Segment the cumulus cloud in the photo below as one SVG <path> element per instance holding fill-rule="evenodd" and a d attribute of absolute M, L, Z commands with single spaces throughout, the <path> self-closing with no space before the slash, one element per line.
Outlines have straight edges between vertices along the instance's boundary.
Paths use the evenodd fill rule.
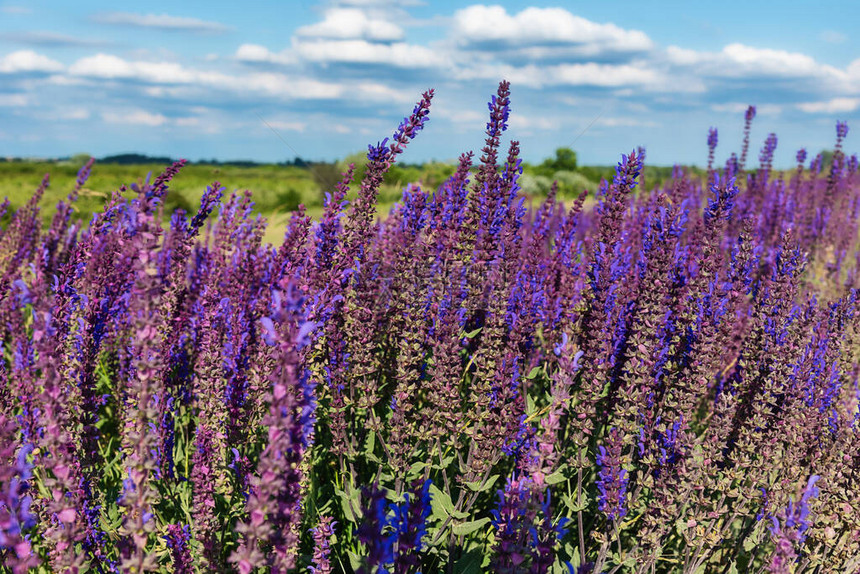
<path fill-rule="evenodd" d="M 225 87 L 239 91 L 248 90 L 277 98 L 316 99 L 335 99 L 344 95 L 344 88 L 340 84 L 325 82 L 307 78 L 293 77 L 277 73 L 257 73 L 234 79 L 231 84 Z"/>
<path fill-rule="evenodd" d="M 128 125 L 141 125 L 151 127 L 155 127 L 164 125 L 169 121 L 167 117 L 158 113 L 153 113 L 140 109 L 122 111 L 108 111 L 103 113 L 102 117 L 105 122 L 113 124 Z"/>
<path fill-rule="evenodd" d="M 657 83 L 661 79 L 659 74 L 655 71 L 643 66 L 625 65 L 604 65 L 592 63 L 584 64 L 564 64 L 550 68 L 551 78 L 557 83 L 571 85 L 585 85 L 607 87 L 614 87 L 630 85 L 644 85 Z"/>
<path fill-rule="evenodd" d="M 396 24 L 386 19 L 371 16 L 363 10 L 355 8 L 343 8 L 337 7 L 325 11 L 323 21 L 299 28 L 295 33 L 301 37 L 308 37 L 338 39 L 361 39 L 375 41 L 394 41 L 401 40 L 404 36 L 404 30 Z"/>
<path fill-rule="evenodd" d="M 759 77 L 763 76 L 789 78 L 816 77 L 844 77 L 844 73 L 830 66 L 819 64 L 814 58 L 802 53 L 771 49 L 753 47 L 738 43 L 733 43 L 726 46 L 719 52 L 703 52 L 671 46 L 666 49 L 666 55 L 670 63 L 680 66 L 696 68 L 696 72 L 702 75 L 731 78 L 746 77 Z"/>
<path fill-rule="evenodd" d="M 279 52 L 273 52 L 263 46 L 255 44 L 242 44 L 237 50 L 235 54 L 235 58 L 240 61 L 258 63 L 270 63 L 282 65 L 287 65 L 296 63 L 297 59 L 290 51 L 286 50 Z"/>
<path fill-rule="evenodd" d="M 611 128 L 618 127 L 657 127 L 659 123 L 649 120 L 645 120 L 640 118 L 622 117 L 601 117 L 593 122 L 597 125 Z"/>
<path fill-rule="evenodd" d="M 453 129 L 481 129 L 486 121 L 483 105 L 474 105 L 503 78 L 512 81 L 516 109 L 510 124 L 528 137 L 550 136 L 576 124 L 560 124 L 573 107 L 603 133 L 621 130 L 649 134 L 649 146 L 683 113 L 708 115 L 743 114 L 748 102 L 757 104 L 759 113 L 782 119 L 804 113 L 838 115 L 841 119 L 860 110 L 860 59 L 838 68 L 800 52 L 734 43 L 708 51 L 689 49 L 692 43 L 681 46 L 657 46 L 645 33 L 608 22 L 594 22 L 563 8 L 527 8 L 520 10 L 480 4 L 445 13 L 425 8 L 415 20 L 404 2 L 396 0 L 328 0 L 314 23 L 295 30 L 278 44 L 259 34 L 200 48 L 194 56 L 167 52 L 177 47 L 146 41 L 151 35 L 137 34 L 121 46 L 47 32 L 8 31 L 2 38 L 35 47 L 77 47 L 55 60 L 28 49 L 0 55 L 1 103 L 10 118 L 75 119 L 199 134 L 219 129 L 241 140 L 254 110 L 265 114 L 275 129 L 303 133 L 302 139 L 313 140 L 321 130 L 329 140 L 347 141 L 353 147 L 365 136 L 373 141 L 389 130 L 387 120 L 410 108 L 422 89 L 431 86 L 439 88 L 433 117 L 451 123 Z M 94 17 L 100 22 L 156 30 L 217 33 L 227 28 L 217 22 L 177 16 L 115 12 Z M 67 105 L 69 101 L 86 102 L 89 96 L 96 98 L 90 110 Z M 70 110 L 62 118 L 54 107 Z"/>
<path fill-rule="evenodd" d="M 317 63 L 326 63 L 330 62 L 360 64 L 374 64 L 385 65 L 402 68 L 428 68 L 446 65 L 447 61 L 443 54 L 427 47 L 400 42 L 388 44 L 374 43 L 363 40 L 314 40 L 312 41 L 299 41 L 294 44 L 294 49 L 296 53 L 302 60 Z"/>
<path fill-rule="evenodd" d="M 0 94 L 0 107 L 24 107 L 30 105 L 31 101 L 30 97 L 25 94 Z"/>
<path fill-rule="evenodd" d="M 230 28 L 220 23 L 191 17 L 172 16 L 167 14 L 144 14 L 125 12 L 111 12 L 94 15 L 93 19 L 98 23 L 125 26 L 130 26 L 144 28 L 152 28 L 171 31 L 207 32 L 211 33 L 224 32 Z"/>
<path fill-rule="evenodd" d="M 824 113 L 828 114 L 847 113 L 853 112 L 860 108 L 860 97 L 851 98 L 845 97 L 841 97 L 819 102 L 807 102 L 798 104 L 797 108 L 806 113 Z"/>
<path fill-rule="evenodd" d="M 473 5 L 458 11 L 454 15 L 452 35 L 459 43 L 467 45 L 478 44 L 500 44 L 516 46 L 531 45 L 579 45 L 589 47 L 586 53 L 596 54 L 603 51 L 638 52 L 650 50 L 654 45 L 645 33 L 635 30 L 626 30 L 613 24 L 599 24 L 573 14 L 563 8 L 542 8 L 530 7 L 516 14 L 509 14 L 505 8 L 500 6 Z"/>
<path fill-rule="evenodd" d="M 303 132 L 306 130 L 308 124 L 306 122 L 283 120 L 267 120 L 266 125 L 276 130 Z"/>
<path fill-rule="evenodd" d="M 804 54 L 779 50 L 756 48 L 736 43 L 732 43 L 723 49 L 722 54 L 730 63 L 738 67 L 728 69 L 737 73 L 760 73 L 772 75 L 793 77 L 811 75 L 818 73 L 821 67 L 813 58 Z"/>
<path fill-rule="evenodd" d="M 21 50 L 6 55 L 0 58 L 0 73 L 16 73 L 39 72 L 48 73 L 57 72 L 63 69 L 62 64 L 48 57 L 30 50 Z"/>
<path fill-rule="evenodd" d="M 548 66 L 528 65 L 519 67 L 502 64 L 478 64 L 461 70 L 458 74 L 459 79 L 478 78 L 490 79 L 506 78 L 515 85 L 539 88 L 550 86 L 585 86 L 611 88 L 626 86 L 639 86 L 658 85 L 663 79 L 658 72 L 643 65 L 621 65 L 590 63 L 561 64 Z"/>
<path fill-rule="evenodd" d="M 713 111 L 724 113 L 730 113 L 740 115 L 746 112 L 750 104 L 739 102 L 733 102 L 729 103 L 717 104 L 710 106 Z M 757 104 L 756 109 L 757 115 L 769 116 L 767 115 L 775 116 L 781 114 L 783 110 L 783 106 L 776 104 Z"/>
<path fill-rule="evenodd" d="M 519 130 L 539 130 L 546 131 L 558 129 L 559 125 L 559 121 L 557 117 L 530 116 L 523 114 L 513 114 L 510 119 L 509 124 L 512 129 Z"/>
<path fill-rule="evenodd" d="M 265 72 L 237 75 L 214 71 L 189 68 L 174 62 L 129 61 L 114 55 L 101 53 L 94 56 L 82 58 L 71 65 L 69 71 L 70 75 L 91 78 L 117 80 L 131 80 L 144 83 L 215 88 L 241 94 L 256 94 L 280 98 L 309 99 L 327 99 L 339 97 L 343 92 L 343 87 L 339 84 L 320 81 L 310 78 L 292 76 L 271 72 Z M 155 96 L 176 94 L 167 88 L 150 93 Z"/>
<path fill-rule="evenodd" d="M 111 54 L 98 53 L 96 55 L 79 59 L 70 66 L 69 73 L 75 76 L 81 76 L 105 79 L 134 79 L 147 82 L 171 84 L 188 84 L 192 83 L 213 84 L 227 81 L 227 76 L 218 72 L 212 72 L 189 69 L 176 62 L 167 62 L 129 61 Z"/>

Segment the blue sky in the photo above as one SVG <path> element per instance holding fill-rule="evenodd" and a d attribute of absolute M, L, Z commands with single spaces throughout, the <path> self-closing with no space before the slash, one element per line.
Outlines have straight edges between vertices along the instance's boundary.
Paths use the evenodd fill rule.
<path fill-rule="evenodd" d="M 371 0 L 200 2 L 120 2 L 0 1 L 0 156 L 54 157 L 86 152 L 97 156 L 133 152 L 181 157 L 280 161 L 294 157 L 330 160 L 355 152 L 389 135 L 427 87 L 437 89 L 429 125 L 405 154 L 403 161 L 448 160 L 469 149 L 480 149 L 487 101 L 501 78 L 512 81 L 512 115 L 508 138 L 519 139 L 525 159 L 536 162 L 561 146 L 574 147 L 582 163 L 611 164 L 624 152 L 642 144 L 652 164 L 705 163 L 708 127 L 720 129 L 719 161 L 740 146 L 743 111 L 749 103 L 759 106 L 752 139 L 758 148 L 770 131 L 780 136 L 775 163 L 788 167 L 800 146 L 815 152 L 833 145 L 837 119 L 860 128 L 860 37 L 856 33 L 856 8 L 851 1 L 784 2 L 726 1 L 721 3 L 678 1 L 525 2 L 471 3 Z"/>

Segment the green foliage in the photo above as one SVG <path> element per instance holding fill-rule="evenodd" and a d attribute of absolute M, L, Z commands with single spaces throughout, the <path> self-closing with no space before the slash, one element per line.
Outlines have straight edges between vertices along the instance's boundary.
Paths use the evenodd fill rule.
<path fill-rule="evenodd" d="M 578 166 L 577 159 L 577 155 L 575 151 L 567 147 L 560 147 L 555 150 L 555 157 L 546 159 L 539 165 L 533 169 L 536 174 L 552 177 L 556 173 L 562 171 L 576 171 Z"/>

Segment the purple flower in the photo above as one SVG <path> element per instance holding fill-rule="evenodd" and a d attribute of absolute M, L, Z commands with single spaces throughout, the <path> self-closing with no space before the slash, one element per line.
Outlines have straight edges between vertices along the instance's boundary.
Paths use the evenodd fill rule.
<path fill-rule="evenodd" d="M 314 541 L 314 550 L 312 560 L 312 566 L 308 567 L 311 574 L 330 574 L 332 571 L 332 565 L 330 561 L 330 539 L 335 535 L 334 527 L 338 524 L 332 520 L 332 516 L 321 516 L 318 525 L 310 530 Z"/>
<path fill-rule="evenodd" d="M 797 153 L 796 156 L 796 160 L 798 164 L 799 167 L 802 167 L 805 163 L 807 156 L 807 151 L 805 148 L 801 148 Z"/>
<path fill-rule="evenodd" d="M 167 526 L 167 533 L 164 537 L 170 550 L 173 567 L 173 572 L 177 574 L 191 574 L 194 572 L 193 563 L 188 544 L 191 537 L 188 524 L 171 524 Z"/>
<path fill-rule="evenodd" d="M 811 525 L 809 518 L 810 512 L 809 503 L 811 499 L 818 497 L 819 489 L 814 485 L 821 477 L 817 475 L 812 475 L 803 489 L 798 501 L 790 500 L 785 509 L 771 517 L 772 522 L 771 533 L 776 542 L 776 551 L 769 565 L 769 573 L 774 574 L 781 574 L 790 572 L 799 550 L 806 538 L 805 533 Z"/>
<path fill-rule="evenodd" d="M 621 450 L 622 446 L 620 432 L 614 426 L 609 432 L 606 441 L 606 446 L 599 446 L 599 453 L 596 460 L 599 467 L 597 486 L 599 492 L 598 507 L 607 517 L 611 521 L 619 521 L 627 514 L 626 499 L 626 492 L 629 478 L 625 469 L 621 468 L 622 457 Z"/>
<path fill-rule="evenodd" d="M 362 518 L 356 530 L 356 537 L 366 548 L 366 554 L 363 558 L 362 565 L 357 572 L 361 574 L 370 574 L 374 572 L 381 574 L 388 573 L 386 566 L 392 563 L 394 559 L 394 545 L 397 540 L 397 532 L 388 528 L 387 511 L 388 507 L 386 503 L 385 490 L 380 487 L 377 482 L 369 487 L 362 487 Z"/>
<path fill-rule="evenodd" d="M 33 465 L 29 458 L 33 448 L 30 444 L 19 447 L 17 455 L 13 455 L 16 442 L 13 437 L 15 425 L 0 413 L 0 437 L 2 441 L 0 448 L 0 458 L 3 462 L 0 466 L 0 554 L 5 553 L 6 563 L 16 574 L 25 572 L 39 563 L 38 559 L 31 551 L 31 545 L 25 532 L 36 525 L 38 519 L 31 511 L 32 498 L 29 491 Z M 15 460 L 12 465 L 5 464 L 8 459 Z"/>
<path fill-rule="evenodd" d="M 420 553 L 423 548 L 423 540 L 427 533 L 427 521 L 431 512 L 431 500 L 430 487 L 432 483 L 428 478 L 422 485 L 421 481 L 415 481 L 412 486 L 413 492 L 404 494 L 404 500 L 396 504 L 389 504 L 392 514 L 391 523 L 397 536 L 397 552 L 394 562 L 393 570 L 395 574 L 406 574 L 416 571 L 421 564 Z"/>
<path fill-rule="evenodd" d="M 726 221 L 731 217 L 732 210 L 734 206 L 734 201 L 739 192 L 734 178 L 721 180 L 719 175 L 715 173 L 713 185 L 710 188 L 710 193 L 714 195 L 708 199 L 708 204 L 703 216 L 706 225 L 711 225 L 717 222 Z"/>

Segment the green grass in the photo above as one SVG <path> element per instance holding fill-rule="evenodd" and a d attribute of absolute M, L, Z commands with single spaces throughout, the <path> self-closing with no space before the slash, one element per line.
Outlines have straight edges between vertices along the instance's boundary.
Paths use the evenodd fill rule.
<path fill-rule="evenodd" d="M 364 157 L 357 155 L 337 163 L 314 164 L 309 168 L 278 165 L 251 166 L 192 164 L 186 165 L 172 182 L 166 199 L 164 213 L 168 215 L 178 208 L 194 213 L 207 186 L 218 180 L 226 189 L 226 193 L 251 191 L 258 211 L 271 221 L 263 240 L 278 245 L 289 215 L 302 202 L 314 218 L 322 214 L 325 192 L 333 190 L 348 162 L 357 163 L 356 182 L 362 177 Z M 68 161 L 13 161 L 0 163 L 0 198 L 8 197 L 11 205 L 10 212 L 28 202 L 46 172 L 50 174 L 50 185 L 39 204 L 46 224 L 57 202 L 64 199 L 74 187 L 80 163 Z M 121 186 L 144 180 L 150 171 L 153 178 L 165 168 L 166 164 L 138 164 L 134 165 L 104 164 L 96 162 L 75 206 L 75 219 L 89 220 L 92 213 L 99 211 L 111 194 Z M 419 166 L 394 166 L 380 189 L 378 207 L 381 213 L 386 213 L 401 196 L 403 187 L 409 183 L 422 181 L 430 189 L 434 189 L 456 170 L 454 165 L 435 163 Z M 348 200 L 354 198 L 359 185 L 353 184 Z"/>
<path fill-rule="evenodd" d="M 289 214 L 302 202 L 310 215 L 317 218 L 322 212 L 325 192 L 332 190 L 349 162 L 357 164 L 355 182 L 363 176 L 364 154 L 354 154 L 337 163 L 317 163 L 308 168 L 279 165 L 252 166 L 193 164 L 186 165 L 172 182 L 163 213 L 169 214 L 179 207 L 193 214 L 207 186 L 217 179 L 229 192 L 251 190 L 258 211 L 270 220 L 264 240 L 278 245 Z M 8 197 L 13 209 L 27 202 L 45 174 L 50 172 L 51 184 L 40 203 L 46 222 L 54 206 L 73 189 L 80 165 L 69 161 L 47 162 L 14 161 L 0 163 L 0 198 Z M 140 164 L 134 165 L 102 164 L 97 161 L 76 205 L 76 218 L 88 219 L 92 213 L 100 210 L 113 191 L 124 185 L 143 180 L 149 171 L 155 176 L 165 168 L 165 164 Z M 580 166 L 575 172 L 563 170 L 552 174 L 538 173 L 539 168 L 527 165 L 521 184 L 526 195 L 536 202 L 542 200 L 554 178 L 559 181 L 559 196 L 564 200 L 572 199 L 586 188 L 592 201 L 601 178 L 611 179 L 615 167 Z M 433 162 L 421 165 L 395 164 L 387 175 L 378 197 L 378 209 L 384 215 L 401 196 L 403 186 L 419 181 L 430 190 L 435 189 L 457 169 L 454 164 Z M 648 187 L 661 183 L 671 175 L 671 168 L 647 166 L 644 173 Z M 349 199 L 355 196 L 359 185 L 353 183 Z"/>

